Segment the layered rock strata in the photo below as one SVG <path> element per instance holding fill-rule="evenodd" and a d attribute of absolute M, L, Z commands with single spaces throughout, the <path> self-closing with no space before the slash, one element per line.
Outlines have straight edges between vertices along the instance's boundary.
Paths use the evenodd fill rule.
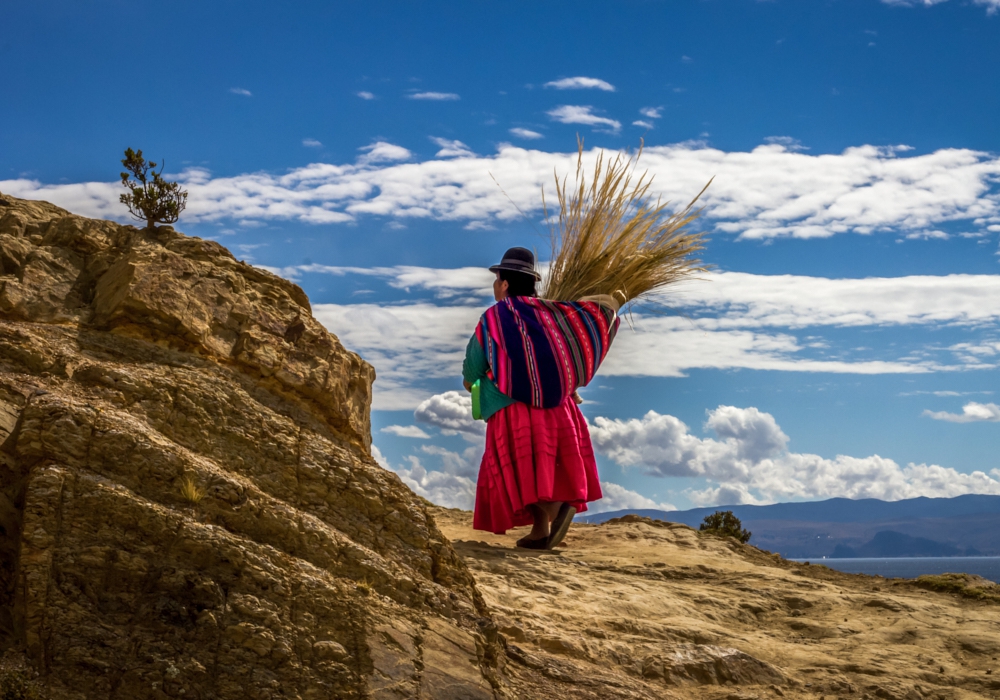
<path fill-rule="evenodd" d="M 313 319 L 306 294 L 292 283 L 238 261 L 218 243 L 183 236 L 167 226 L 153 231 L 75 216 L 51 204 L 0 197 L 0 653 L 24 653 L 53 698 L 490 698 L 506 694 L 500 679 L 504 657 L 492 622 L 468 570 L 434 523 L 426 504 L 370 457 L 369 403 L 374 371 Z"/>

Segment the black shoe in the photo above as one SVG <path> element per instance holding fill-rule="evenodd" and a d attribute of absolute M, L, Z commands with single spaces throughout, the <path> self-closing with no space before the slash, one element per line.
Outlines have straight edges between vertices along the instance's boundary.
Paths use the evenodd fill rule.
<path fill-rule="evenodd" d="M 562 542 L 566 535 L 570 525 L 576 512 L 576 508 L 571 505 L 564 501 L 556 517 L 551 524 L 551 531 L 546 543 L 546 549 L 551 550 Z"/>
<path fill-rule="evenodd" d="M 543 537 L 536 539 L 530 539 L 527 537 L 523 537 L 516 542 L 516 547 L 527 549 L 546 549 L 549 537 Z"/>

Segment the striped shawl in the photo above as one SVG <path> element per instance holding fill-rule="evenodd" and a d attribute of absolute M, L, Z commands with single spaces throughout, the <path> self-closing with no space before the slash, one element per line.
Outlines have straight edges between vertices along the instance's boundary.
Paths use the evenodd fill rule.
<path fill-rule="evenodd" d="M 619 320 L 614 310 L 593 301 L 558 302 L 529 297 L 512 297 L 497 303 L 484 313 L 476 329 L 476 336 L 482 346 L 490 368 L 488 375 L 502 393 L 517 401 L 536 407 L 549 408 L 557 406 L 578 387 L 585 386 L 591 381 L 604 358 L 618 329 Z"/>

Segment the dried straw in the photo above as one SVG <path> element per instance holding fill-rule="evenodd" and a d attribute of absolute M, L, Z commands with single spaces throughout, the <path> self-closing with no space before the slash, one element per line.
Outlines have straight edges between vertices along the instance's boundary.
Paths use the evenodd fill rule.
<path fill-rule="evenodd" d="M 551 227 L 552 254 L 550 268 L 540 296 L 547 299 L 569 301 L 595 295 L 611 295 L 623 306 L 705 270 L 696 253 L 703 248 L 703 233 L 689 233 L 689 226 L 702 212 L 692 208 L 711 182 L 681 211 L 672 213 L 667 209 L 669 202 L 653 202 L 648 192 L 652 179 L 646 171 L 636 179 L 634 170 L 643 148 L 633 156 L 620 153 L 613 159 L 605 159 L 603 151 L 598 155 L 593 178 L 588 186 L 583 171 L 583 142 L 578 140 L 578 159 L 575 181 L 571 187 L 556 175 L 556 188 L 559 205 L 558 224 Z"/>

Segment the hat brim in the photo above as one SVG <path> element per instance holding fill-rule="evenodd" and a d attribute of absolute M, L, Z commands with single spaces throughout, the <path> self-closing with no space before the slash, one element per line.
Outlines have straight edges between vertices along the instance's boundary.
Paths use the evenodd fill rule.
<path fill-rule="evenodd" d="M 498 264 L 499 265 L 494 265 L 488 268 L 490 272 L 496 272 L 502 270 L 524 274 L 532 276 L 537 281 L 541 279 L 541 275 L 532 269 L 526 269 L 508 265 Z"/>

